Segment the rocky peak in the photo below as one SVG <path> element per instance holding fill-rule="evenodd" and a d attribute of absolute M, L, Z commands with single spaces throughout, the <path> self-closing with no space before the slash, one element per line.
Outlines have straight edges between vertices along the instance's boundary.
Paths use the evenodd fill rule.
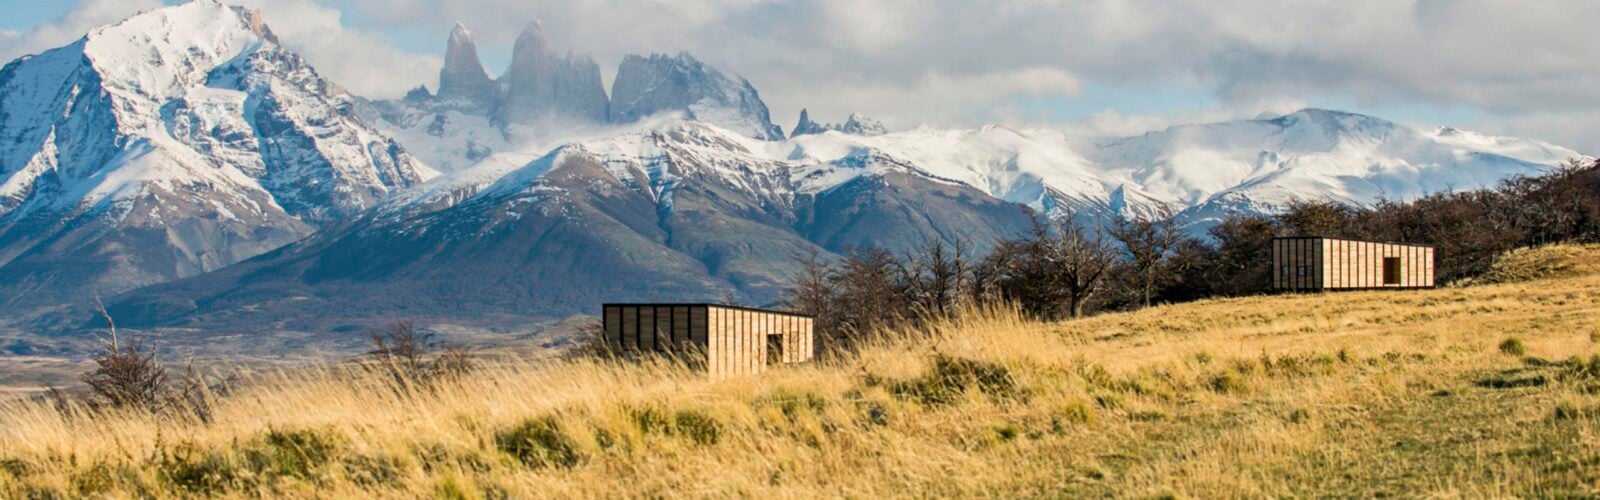
<path fill-rule="evenodd" d="M 851 134 L 860 135 L 873 136 L 886 134 L 889 130 L 880 122 L 857 113 L 850 114 L 845 123 L 840 129 L 843 132 Z"/>
<path fill-rule="evenodd" d="M 807 111 L 802 109 L 800 120 L 791 134 L 793 136 L 819 134 L 829 131 L 837 131 L 843 133 L 855 135 L 870 136 L 884 135 L 889 131 L 879 122 L 858 113 L 851 113 L 844 124 L 822 124 L 812 120 Z"/>
<path fill-rule="evenodd" d="M 613 87 L 611 121 L 618 123 L 633 122 L 645 117 L 664 112 L 679 112 L 689 118 L 706 122 L 764 140 L 780 140 L 784 137 L 780 127 L 772 124 L 768 109 L 753 86 L 747 80 L 730 78 L 719 70 L 703 63 L 687 53 L 681 53 L 675 57 L 659 54 L 648 56 L 628 55 L 621 63 Z"/>
<path fill-rule="evenodd" d="M 805 135 L 819 134 L 829 130 L 823 125 L 813 121 L 810 117 L 807 109 L 803 108 L 796 126 L 791 131 L 790 136 L 795 137 Z"/>
<path fill-rule="evenodd" d="M 497 99 L 497 89 L 495 83 L 488 76 L 481 62 L 471 33 L 464 25 L 457 23 L 450 34 L 447 44 L 444 66 L 441 71 L 438 97 L 446 99 L 464 99 L 482 106 L 492 106 Z"/>
<path fill-rule="evenodd" d="M 586 54 L 570 53 L 563 57 L 553 56 L 540 21 L 532 20 L 526 27 L 515 42 L 511 64 L 502 80 L 505 91 L 504 104 L 498 115 L 502 123 L 531 123 L 552 120 L 603 123 L 609 116 L 609 101 L 602 84 L 598 65 Z"/>

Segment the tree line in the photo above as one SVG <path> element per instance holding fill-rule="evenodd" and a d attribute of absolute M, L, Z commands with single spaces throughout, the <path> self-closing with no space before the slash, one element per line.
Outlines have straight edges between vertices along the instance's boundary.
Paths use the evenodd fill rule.
<path fill-rule="evenodd" d="M 1274 237 L 1311 236 L 1428 244 L 1436 247 L 1435 269 L 1440 283 L 1456 282 L 1489 272 L 1497 256 L 1514 248 L 1562 242 L 1600 242 L 1600 163 L 1573 159 L 1545 174 L 1512 178 L 1492 188 L 1442 192 L 1407 201 L 1383 200 L 1365 208 L 1324 201 L 1294 202 L 1275 215 L 1238 215 L 1218 222 L 1199 237 L 1187 233 L 1169 209 L 1084 224 L 1068 212 L 1047 220 L 1035 215 L 1031 232 L 1014 238 L 997 240 L 986 254 L 977 255 L 969 241 L 930 240 L 909 252 L 897 253 L 875 248 L 856 248 L 832 260 L 818 251 L 796 256 L 801 266 L 781 305 L 814 316 L 823 348 L 849 348 L 856 339 L 880 330 L 947 316 L 964 307 L 1009 303 L 1042 320 L 1076 317 L 1103 311 L 1128 310 L 1164 303 L 1270 292 L 1271 241 Z"/>

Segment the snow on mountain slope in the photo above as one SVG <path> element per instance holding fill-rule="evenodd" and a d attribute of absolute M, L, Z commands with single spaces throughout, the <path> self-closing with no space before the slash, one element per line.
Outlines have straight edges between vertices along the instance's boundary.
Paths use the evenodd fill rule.
<path fill-rule="evenodd" d="M 398 144 L 353 116 L 350 97 L 280 45 L 259 15 L 209 0 L 200 0 L 147 12 L 94 30 L 76 43 L 9 63 L 0 72 L 0 289 L 22 281 L 68 280 L 55 288 L 67 294 L 78 286 L 104 286 L 107 292 L 210 270 L 279 246 L 374 205 L 379 200 L 436 174 Z M 70 266 L 77 259 L 117 264 L 97 274 Z"/>
<path fill-rule="evenodd" d="M 1364 206 L 1380 199 L 1409 199 L 1444 190 L 1489 187 L 1508 177 L 1539 173 L 1579 154 L 1571 150 L 1531 140 L 1492 137 L 1451 130 L 1429 132 L 1364 115 L 1309 109 L 1276 118 L 1181 126 L 1128 138 L 1081 138 L 1056 130 L 1020 130 L 994 125 L 975 130 L 920 129 L 877 137 L 830 134 L 797 137 L 777 148 L 787 148 L 790 161 L 829 161 L 865 149 L 902 159 L 935 176 L 958 180 L 996 197 L 1040 209 L 1067 208 L 1096 215 L 1148 212 L 1164 204 L 1191 222 L 1203 223 L 1236 212 L 1270 212 L 1294 200 L 1330 200 Z"/>
<path fill-rule="evenodd" d="M 1508 177 L 1540 173 L 1579 153 L 1532 140 L 1493 137 L 1453 130 L 1426 131 L 1368 116 L 1311 108 L 1275 118 L 1180 126 L 1135 137 L 1107 138 L 1078 136 L 1059 130 L 991 126 L 964 130 L 919 129 L 876 136 L 833 133 L 805 134 L 782 141 L 763 141 L 709 124 L 671 117 L 612 133 L 602 131 L 567 143 L 603 157 L 608 166 L 645 164 L 669 154 L 696 155 L 695 165 L 723 165 L 707 172 L 757 196 L 785 199 L 820 193 L 862 177 L 898 171 L 935 182 L 966 185 L 999 199 L 1056 215 L 1070 212 L 1086 220 L 1154 213 L 1165 206 L 1199 232 L 1222 217 L 1237 213 L 1270 213 L 1296 200 L 1328 200 L 1363 206 L 1384 199 L 1410 199 L 1445 190 L 1491 186 Z M 433 201 L 486 186 L 513 169 L 512 163 L 501 161 L 455 176 L 446 176 L 417 191 L 398 197 L 394 205 L 410 204 L 425 198 Z M 755 188 L 748 177 L 757 174 L 780 181 Z"/>

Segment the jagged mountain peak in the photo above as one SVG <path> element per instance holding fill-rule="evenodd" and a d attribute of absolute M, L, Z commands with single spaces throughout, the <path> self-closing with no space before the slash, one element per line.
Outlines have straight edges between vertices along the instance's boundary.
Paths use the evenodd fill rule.
<path fill-rule="evenodd" d="M 447 40 L 444 64 L 440 72 L 438 97 L 445 99 L 463 100 L 473 105 L 485 108 L 493 107 L 498 100 L 498 87 L 487 74 L 481 61 L 471 32 L 458 21 Z"/>
<path fill-rule="evenodd" d="M 621 63 L 613 87 L 611 122 L 630 123 L 647 116 L 665 112 L 680 112 L 691 118 L 716 124 L 764 140 L 780 140 L 784 138 L 782 129 L 771 123 L 770 112 L 752 84 L 741 77 L 731 77 L 720 70 L 700 61 L 685 51 L 673 56 L 657 53 L 647 56 L 627 55 Z"/>
<path fill-rule="evenodd" d="M 882 135 L 888 133 L 887 128 L 877 121 L 866 117 L 859 113 L 853 112 L 849 114 L 846 121 L 841 124 L 826 124 L 815 122 L 809 115 L 808 111 L 803 108 L 799 122 L 789 136 L 820 134 L 830 131 L 835 131 L 847 134 L 870 136 Z"/>
<path fill-rule="evenodd" d="M 501 80 L 504 91 L 504 103 L 498 113 L 500 123 L 557 126 L 574 123 L 581 124 L 603 123 L 609 119 L 610 101 L 604 90 L 598 65 L 588 55 L 569 51 L 566 56 L 558 57 L 553 54 L 540 21 L 531 19 L 515 42 L 510 66 Z"/>
<path fill-rule="evenodd" d="M 541 22 L 536 19 L 531 19 L 520 32 L 513 46 L 513 65 L 518 58 L 517 54 L 532 53 L 545 53 L 549 51 L 549 43 L 547 39 Z"/>

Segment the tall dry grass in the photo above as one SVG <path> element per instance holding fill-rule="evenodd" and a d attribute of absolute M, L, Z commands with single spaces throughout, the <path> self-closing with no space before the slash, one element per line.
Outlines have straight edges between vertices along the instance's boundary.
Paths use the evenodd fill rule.
<path fill-rule="evenodd" d="M 1496 285 L 1411 292 L 1368 292 L 1214 300 L 1044 325 L 1005 309 L 982 310 L 868 344 L 855 356 L 720 382 L 667 363 L 628 365 L 589 361 L 543 363 L 493 362 L 468 377 L 417 390 L 398 390 L 387 378 L 344 365 L 259 376 L 214 405 L 210 425 L 179 416 L 127 412 L 97 413 L 35 401 L 0 405 L 0 493 L 6 496 L 585 497 L 648 496 L 851 497 L 1157 495 L 1221 497 L 1301 495 L 1600 495 L 1600 357 L 1600 275 L 1585 272 Z M 1600 247 L 1549 249 L 1583 268 L 1600 261 Z M 1511 336 L 1520 340 L 1527 357 L 1509 356 L 1496 347 Z"/>

